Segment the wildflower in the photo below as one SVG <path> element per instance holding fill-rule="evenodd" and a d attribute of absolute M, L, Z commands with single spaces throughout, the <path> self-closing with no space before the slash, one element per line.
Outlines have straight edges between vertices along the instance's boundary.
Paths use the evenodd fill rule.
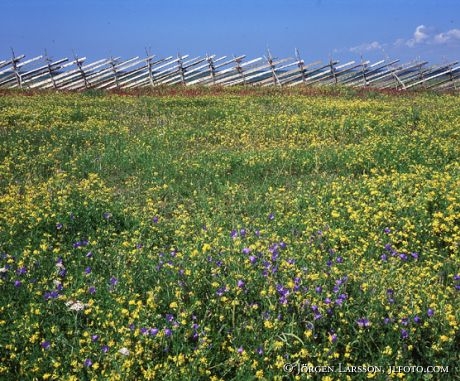
<path fill-rule="evenodd" d="M 86 267 L 84 272 L 86 273 L 84 274 L 90 274 L 92 271 L 91 267 L 89 265 L 88 267 Z"/>
<path fill-rule="evenodd" d="M 119 353 L 124 356 L 128 356 L 130 353 L 129 349 L 125 348 L 127 347 L 121 347 L 123 348 L 119 349 L 118 353 Z"/>
<path fill-rule="evenodd" d="M 92 295 L 96 293 L 96 289 L 95 286 L 90 286 L 88 289 L 88 293 Z"/>
<path fill-rule="evenodd" d="M 329 333 L 329 340 L 331 343 L 335 343 L 336 342 L 338 337 L 337 336 L 335 333 Z"/>
<path fill-rule="evenodd" d="M 91 338 L 92 342 L 95 342 L 99 340 L 99 335 L 95 334 L 96 335 L 92 335 Z"/>
<path fill-rule="evenodd" d="M 49 349 L 51 345 L 49 341 L 44 341 L 42 342 L 41 342 L 40 346 L 45 350 Z"/>
<path fill-rule="evenodd" d="M 152 336 L 156 336 L 158 334 L 159 330 L 156 328 L 151 328 L 149 331 L 150 335 Z"/>
<path fill-rule="evenodd" d="M 391 233 L 391 229 L 388 227 L 387 226 L 384 230 L 385 235 L 386 234 L 390 234 Z"/>
<path fill-rule="evenodd" d="M 62 229 L 63 225 L 60 223 L 56 223 L 56 229 L 58 230 Z"/>
<path fill-rule="evenodd" d="M 101 350 L 103 353 L 107 353 L 109 350 L 109 346 L 105 345 L 104 344 L 101 348 Z"/>
<path fill-rule="evenodd" d="M 170 337 L 172 334 L 172 333 L 171 329 L 167 328 L 164 329 L 164 334 L 166 337 Z"/>
<path fill-rule="evenodd" d="M 409 334 L 407 330 L 406 329 L 402 329 L 401 332 L 401 338 L 403 339 L 407 339 L 409 336 Z"/>
<path fill-rule="evenodd" d="M 402 261 L 406 261 L 408 258 L 408 256 L 406 254 L 402 253 L 401 254 L 400 252 L 399 257 Z"/>
<path fill-rule="evenodd" d="M 361 318 L 356 321 L 358 325 L 359 328 L 367 328 L 371 325 L 368 319 L 363 317 L 364 318 Z"/>
<path fill-rule="evenodd" d="M 71 312 L 72 311 L 76 311 L 78 312 L 84 310 L 89 305 L 82 303 L 83 302 L 76 300 L 78 301 L 69 300 L 71 301 L 67 301 L 65 304 Z"/>
<path fill-rule="evenodd" d="M 103 218 L 106 220 L 108 220 L 112 217 L 112 213 L 108 212 L 104 212 L 103 214 Z"/>
<path fill-rule="evenodd" d="M 434 310 L 430 308 L 427 310 L 427 315 L 428 317 L 432 317 L 434 314 Z"/>
<path fill-rule="evenodd" d="M 245 282 L 242 280 L 238 280 L 237 285 L 238 288 L 244 288 L 245 286 Z"/>
<path fill-rule="evenodd" d="M 91 367 L 93 364 L 92 360 L 90 358 L 86 358 L 88 359 L 85 359 L 84 364 L 85 367 Z"/>
<path fill-rule="evenodd" d="M 19 280 L 15 280 L 14 285 L 16 287 L 20 287 L 22 284 L 23 283 Z"/>

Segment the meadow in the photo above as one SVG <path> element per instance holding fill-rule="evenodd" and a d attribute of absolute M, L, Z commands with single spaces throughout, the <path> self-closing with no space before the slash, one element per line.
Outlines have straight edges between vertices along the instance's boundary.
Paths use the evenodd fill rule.
<path fill-rule="evenodd" d="M 11 92 L 0 94 L 0 380 L 283 380 L 287 379 L 338 380 L 460 380 L 460 222 L 460 96 L 424 93 L 389 94 L 338 89 L 308 94 L 300 91 L 227 89 L 218 93 L 174 91 L 159 94 L 47 93 L 27 94 Z"/>

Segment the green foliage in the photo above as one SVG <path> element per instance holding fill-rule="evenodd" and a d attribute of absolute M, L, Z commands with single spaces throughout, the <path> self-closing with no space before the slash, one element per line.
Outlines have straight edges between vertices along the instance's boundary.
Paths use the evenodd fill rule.
<path fill-rule="evenodd" d="M 459 137 L 460 113 L 457 97 L 421 93 L 405 97 L 336 88 L 313 95 L 262 89 L 243 96 L 242 89 L 214 90 L 184 89 L 164 90 L 155 95 L 120 96 L 91 91 L 80 94 L 47 94 L 26 97 L 16 94 L 0 97 L 0 366 L 0 379 L 125 380 L 236 380 L 301 378 L 330 380 L 355 379 L 438 379 L 440 373 L 387 372 L 390 366 L 441 366 L 450 369 L 444 379 L 455 379 L 459 371 L 459 288 L 460 196 Z M 329 373 L 295 372 L 318 366 L 375 366 L 387 373 Z M 284 364 L 297 364 L 289 375 L 283 369 Z"/>

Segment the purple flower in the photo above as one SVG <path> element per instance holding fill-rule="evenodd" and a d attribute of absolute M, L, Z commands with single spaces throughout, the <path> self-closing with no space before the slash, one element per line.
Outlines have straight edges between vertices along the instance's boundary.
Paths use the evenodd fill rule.
<path fill-rule="evenodd" d="M 366 318 L 361 318 L 357 320 L 358 327 L 361 328 L 366 328 L 370 327 L 370 323 L 368 319 Z"/>
<path fill-rule="evenodd" d="M 409 334 L 407 330 L 405 329 L 401 329 L 401 338 L 403 339 L 407 339 L 409 336 Z"/>
<path fill-rule="evenodd" d="M 226 286 L 223 286 L 219 288 L 216 292 L 217 295 L 219 296 L 223 296 L 223 294 L 227 291 Z"/>
<path fill-rule="evenodd" d="M 401 319 L 401 324 L 405 326 L 407 326 L 409 322 L 409 319 L 406 317 L 405 317 Z"/>
<path fill-rule="evenodd" d="M 255 255 L 250 255 L 249 258 L 250 263 L 253 264 L 257 261 L 257 257 L 253 256 Z"/>
<path fill-rule="evenodd" d="M 251 251 L 252 250 L 248 247 L 246 247 L 242 249 L 243 254 L 249 254 Z"/>
<path fill-rule="evenodd" d="M 16 271 L 17 274 L 19 275 L 23 275 L 27 273 L 27 268 L 23 266 L 23 267 L 18 268 Z"/>
<path fill-rule="evenodd" d="M 246 229 L 242 228 L 244 229 L 240 229 L 240 235 L 241 237 L 245 237 L 246 235 Z"/>
<path fill-rule="evenodd" d="M 89 265 L 88 267 L 86 267 L 84 272 L 86 273 L 84 274 L 90 274 L 92 271 L 91 267 Z"/>
<path fill-rule="evenodd" d="M 95 342 L 99 340 L 99 335 L 95 334 L 96 335 L 92 335 L 91 338 L 92 342 Z"/>
<path fill-rule="evenodd" d="M 42 342 L 41 342 L 40 346 L 45 350 L 49 349 L 51 345 L 49 341 L 44 341 Z"/>
<path fill-rule="evenodd" d="M 321 286 L 317 286 L 315 289 L 315 290 L 317 293 L 321 293 L 322 291 L 322 287 Z"/>
<path fill-rule="evenodd" d="M 237 285 L 237 287 L 242 289 L 243 288 L 245 287 L 245 282 L 242 280 L 238 280 Z"/>
<path fill-rule="evenodd" d="M 104 344 L 101 348 L 101 350 L 103 353 L 107 353 L 109 350 L 110 349 L 109 346 L 105 345 Z"/>
<path fill-rule="evenodd" d="M 427 310 L 427 315 L 428 317 L 432 317 L 434 314 L 434 310 L 430 308 Z"/>
<path fill-rule="evenodd" d="M 88 359 L 85 359 L 84 364 L 85 367 L 91 367 L 93 364 L 92 360 L 90 358 L 86 358 Z"/>
<path fill-rule="evenodd" d="M 456 276 L 455 274 L 453 278 L 454 280 L 455 281 L 459 281 L 460 279 L 460 274 L 456 274 Z"/>
<path fill-rule="evenodd" d="M 20 287 L 22 284 L 23 283 L 19 280 L 15 280 L 14 282 L 14 286 L 16 287 Z"/>
<path fill-rule="evenodd" d="M 258 347 L 256 351 L 257 354 L 261 356 L 264 354 L 264 351 L 262 347 Z"/>
<path fill-rule="evenodd" d="M 414 322 L 418 324 L 420 324 L 422 321 L 420 317 L 416 315 L 413 319 Z"/>
<path fill-rule="evenodd" d="M 239 354 L 243 353 L 244 349 L 242 346 L 240 346 L 237 351 Z"/>
<path fill-rule="evenodd" d="M 402 261 L 406 261 L 408 258 L 408 257 L 405 253 L 401 253 L 400 252 L 399 257 Z"/>
<path fill-rule="evenodd" d="M 387 261 L 387 255 L 386 254 L 382 254 L 380 257 L 381 260 L 383 261 Z"/>
<path fill-rule="evenodd" d="M 156 216 L 152 218 L 152 222 L 156 224 L 157 222 L 158 224 L 159 218 Z"/>
<path fill-rule="evenodd" d="M 384 229 L 384 233 L 386 234 L 390 234 L 391 233 L 391 229 L 387 227 Z"/>
<path fill-rule="evenodd" d="M 113 215 L 109 212 L 104 212 L 103 214 L 103 218 L 107 220 L 111 218 L 112 216 Z"/>
<path fill-rule="evenodd" d="M 274 220 L 275 217 L 273 213 L 270 213 L 268 217 L 269 220 Z"/>
<path fill-rule="evenodd" d="M 318 320 L 319 319 L 322 317 L 322 314 L 318 312 L 315 312 L 314 316 L 314 320 Z"/>
<path fill-rule="evenodd" d="M 334 343 L 337 341 L 337 335 L 335 333 L 331 333 L 330 336 L 330 340 L 333 344 Z"/>
<path fill-rule="evenodd" d="M 151 336 L 156 336 L 158 334 L 159 330 L 156 328 L 151 328 L 149 332 Z"/>
<path fill-rule="evenodd" d="M 233 238 L 237 238 L 238 234 L 236 230 L 234 229 L 233 229 L 230 234 L 230 237 Z"/>
<path fill-rule="evenodd" d="M 111 286 L 116 286 L 118 283 L 118 279 L 116 277 L 112 276 L 110 279 L 110 281 L 109 281 Z"/>
<path fill-rule="evenodd" d="M 94 286 L 90 286 L 88 290 L 88 293 L 92 295 L 96 293 L 96 288 Z"/>
<path fill-rule="evenodd" d="M 86 255 L 87 258 L 91 258 L 93 255 L 93 254 L 90 250 Z"/>
<path fill-rule="evenodd" d="M 164 329 L 164 334 L 166 337 L 170 337 L 172 334 L 172 333 L 171 329 L 167 328 Z"/>
<path fill-rule="evenodd" d="M 50 292 L 45 292 L 44 294 L 44 298 L 45 300 L 56 299 L 59 295 L 57 291 L 55 290 L 54 290 Z"/>
<path fill-rule="evenodd" d="M 415 260 L 418 260 L 419 258 L 419 254 L 416 252 L 412 252 L 411 255 Z"/>
<path fill-rule="evenodd" d="M 56 229 L 58 230 L 62 229 L 63 225 L 60 223 L 56 223 Z"/>

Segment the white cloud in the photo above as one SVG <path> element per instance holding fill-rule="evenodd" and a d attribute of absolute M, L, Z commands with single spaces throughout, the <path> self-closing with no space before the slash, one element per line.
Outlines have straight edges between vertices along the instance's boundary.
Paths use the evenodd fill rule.
<path fill-rule="evenodd" d="M 350 48 L 349 51 L 354 53 L 358 53 L 367 52 L 375 50 L 379 50 L 383 49 L 383 47 L 379 42 L 375 41 L 374 41 L 370 43 L 366 43 Z"/>
<path fill-rule="evenodd" d="M 451 29 L 449 31 L 435 35 L 433 39 L 433 42 L 437 44 L 445 44 L 451 42 L 451 41 L 460 40 L 460 29 Z"/>
<path fill-rule="evenodd" d="M 414 33 L 414 39 L 416 43 L 421 43 L 429 38 L 428 29 L 423 25 L 418 25 Z"/>
<path fill-rule="evenodd" d="M 397 47 L 400 47 L 405 45 L 409 47 L 413 47 L 417 45 L 428 44 L 446 44 L 450 43 L 454 41 L 460 41 L 460 29 L 452 29 L 445 32 L 434 34 L 433 28 L 424 26 L 426 25 L 422 25 L 417 26 L 413 34 L 413 38 L 406 40 L 401 38 L 396 40 L 393 45 Z"/>
<path fill-rule="evenodd" d="M 406 45 L 410 47 L 412 47 L 418 44 L 428 41 L 430 37 L 428 29 L 424 24 L 417 26 L 413 34 L 413 38 L 408 40 L 407 39 Z"/>

